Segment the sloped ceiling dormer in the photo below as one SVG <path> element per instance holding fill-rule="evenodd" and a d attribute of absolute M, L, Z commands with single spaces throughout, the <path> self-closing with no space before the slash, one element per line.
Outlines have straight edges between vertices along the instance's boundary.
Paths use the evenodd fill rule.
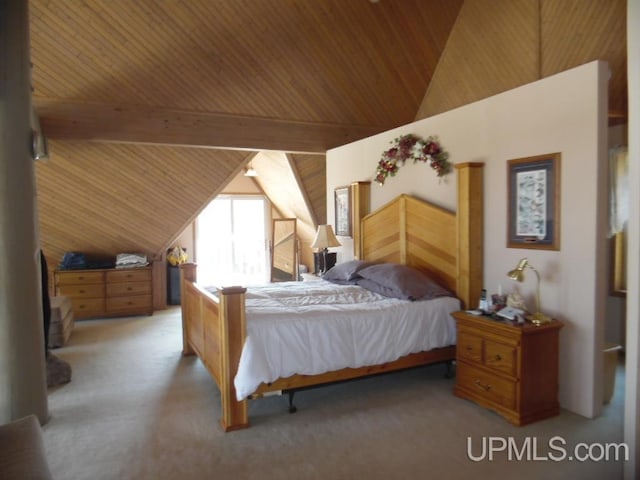
<path fill-rule="evenodd" d="M 196 214 L 242 169 L 247 157 L 246 152 L 203 149 L 80 142 L 52 141 L 50 146 L 52 153 L 50 162 L 36 162 L 36 172 L 40 227 L 42 248 L 49 259 L 57 262 L 66 251 L 78 251 L 98 256 L 112 256 L 124 252 L 142 252 L 153 258 L 165 251 L 168 243 L 194 219 Z"/>
<path fill-rule="evenodd" d="M 51 161 L 36 165 L 42 245 L 50 258 L 58 259 L 64 251 L 77 250 L 109 255 L 132 250 L 158 255 L 254 155 L 283 152 L 292 175 L 272 177 L 264 187 L 280 210 L 301 208 L 275 196 L 289 187 L 292 177 L 312 224 L 326 222 L 326 194 L 323 182 L 325 150 L 439 113 L 600 57 L 608 61 L 612 70 L 610 105 L 611 118 L 626 119 L 626 0 L 379 0 L 250 1 L 194 0 L 187 2 L 30 0 L 33 101 L 50 144 Z"/>

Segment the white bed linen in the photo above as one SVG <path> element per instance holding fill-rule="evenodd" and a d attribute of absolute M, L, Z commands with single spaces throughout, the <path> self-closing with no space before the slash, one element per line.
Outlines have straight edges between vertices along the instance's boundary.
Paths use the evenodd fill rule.
<path fill-rule="evenodd" d="M 456 327 L 450 313 L 460 308 L 459 299 L 447 297 L 415 302 L 388 298 L 355 285 L 338 285 L 325 281 L 308 282 L 286 282 L 247 288 L 246 300 L 247 337 L 242 351 L 237 374 L 234 380 L 238 400 L 243 400 L 254 392 L 261 383 L 267 383 L 296 374 L 317 374 L 349 367 L 355 368 L 392 361 L 408 354 L 456 344 Z"/>

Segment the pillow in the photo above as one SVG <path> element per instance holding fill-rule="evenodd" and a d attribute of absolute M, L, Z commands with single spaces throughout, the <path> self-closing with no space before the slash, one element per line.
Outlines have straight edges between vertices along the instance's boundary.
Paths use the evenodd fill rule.
<path fill-rule="evenodd" d="M 358 274 L 368 282 L 356 282 L 361 286 L 393 298 L 412 300 L 425 300 L 445 296 L 453 296 L 453 294 L 433 280 L 425 274 L 413 268 L 404 265 L 392 263 L 379 264 L 371 265 L 359 270 Z M 371 282 L 375 283 L 376 287 L 372 287 Z"/>
<path fill-rule="evenodd" d="M 358 273 L 360 270 L 374 264 L 371 262 L 367 262 L 360 260 L 353 260 L 338 264 L 331 268 L 323 275 L 323 279 L 334 283 L 345 284 L 355 284 L 360 277 Z"/>
<path fill-rule="evenodd" d="M 372 292 L 380 294 L 388 297 L 395 298 L 399 298 L 396 293 L 390 288 L 386 286 L 379 284 L 372 280 L 364 278 L 360 278 L 354 281 L 356 284 Z"/>

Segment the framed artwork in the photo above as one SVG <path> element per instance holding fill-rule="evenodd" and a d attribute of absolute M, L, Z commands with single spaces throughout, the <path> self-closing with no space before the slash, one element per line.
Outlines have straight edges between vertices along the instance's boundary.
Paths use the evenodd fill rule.
<path fill-rule="evenodd" d="M 560 181 L 561 153 L 556 153 L 538 156 L 509 160 L 508 165 L 508 229 L 507 248 L 519 248 L 560 250 Z"/>
<path fill-rule="evenodd" d="M 336 235 L 341 236 L 352 236 L 351 225 L 351 200 L 350 189 L 349 185 L 344 187 L 339 187 L 335 189 L 335 217 Z"/>

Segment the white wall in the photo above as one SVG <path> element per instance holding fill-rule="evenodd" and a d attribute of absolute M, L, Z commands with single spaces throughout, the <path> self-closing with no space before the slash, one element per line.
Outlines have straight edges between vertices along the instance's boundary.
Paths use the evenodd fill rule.
<path fill-rule="evenodd" d="M 485 210 L 484 283 L 489 292 L 496 292 L 500 284 L 506 292 L 516 288 L 504 275 L 525 255 L 543 276 L 541 292 L 543 310 L 566 323 L 561 335 L 560 402 L 563 407 L 588 417 L 596 416 L 601 410 L 602 348 L 606 293 L 605 256 L 606 222 L 607 96 L 608 68 L 602 61 L 588 64 L 463 107 L 331 150 L 327 154 L 327 218 L 334 218 L 333 189 L 351 182 L 371 180 L 382 151 L 387 149 L 391 140 L 401 134 L 412 133 L 422 136 L 437 135 L 453 162 L 485 161 Z M 507 229 L 507 160 L 554 152 L 562 152 L 561 183 L 561 250 L 556 252 L 506 248 Z M 440 182 L 433 171 L 425 165 L 406 163 L 395 177 L 388 179 L 384 186 L 372 185 L 371 205 L 374 210 L 401 193 L 410 193 L 450 209 L 456 208 L 455 174 Z M 517 286 L 531 303 L 535 290 L 535 276 Z M 350 239 L 340 238 L 344 246 L 338 250 L 339 262 L 353 257 Z"/>

